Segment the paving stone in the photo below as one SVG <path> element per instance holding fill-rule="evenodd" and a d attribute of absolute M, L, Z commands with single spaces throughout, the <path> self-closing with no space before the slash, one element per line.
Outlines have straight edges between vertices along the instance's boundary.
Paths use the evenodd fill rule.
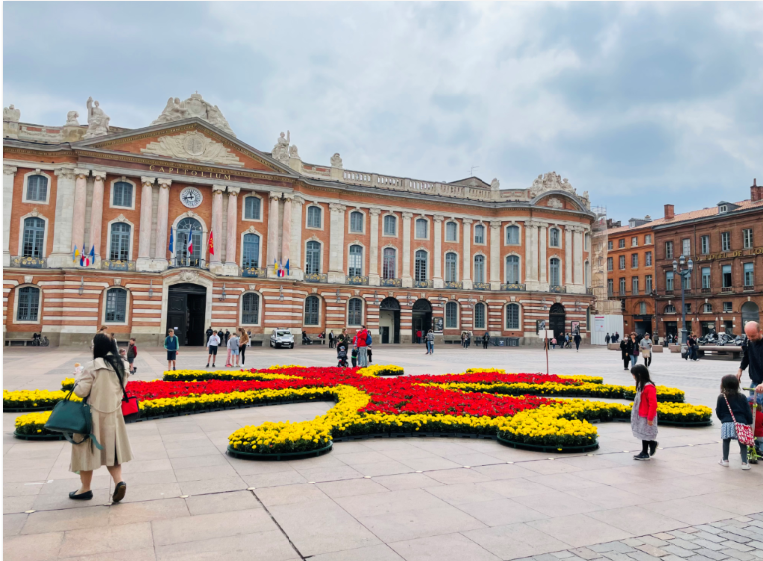
<path fill-rule="evenodd" d="M 664 532 L 660 532 L 662 533 L 657 533 L 652 535 L 658 539 L 667 540 L 671 540 L 675 537 L 670 533 Z"/>
<path fill-rule="evenodd" d="M 725 552 L 715 551 L 708 549 L 703 548 L 695 551 L 697 554 L 702 555 L 715 561 L 721 561 L 728 558 Z"/>
<path fill-rule="evenodd" d="M 699 554 L 689 557 L 687 561 L 713 561 L 711 559 L 700 554 Z"/>
<path fill-rule="evenodd" d="M 696 537 L 695 542 L 696 544 L 696 539 L 701 539 L 715 543 L 721 543 L 726 540 L 716 534 L 711 533 L 704 530 L 701 530 L 695 534 Z"/>
<path fill-rule="evenodd" d="M 575 556 L 572 553 L 568 551 L 563 551 L 561 552 L 560 552 L 549 554 L 558 559 L 568 559 Z"/>
<path fill-rule="evenodd" d="M 555 561 L 556 557 L 550 554 L 541 554 L 543 555 L 533 556 L 534 561 Z"/>
<path fill-rule="evenodd" d="M 704 525 L 699 525 L 694 527 L 702 531 L 715 535 L 722 533 L 722 530 L 709 524 L 702 524 Z"/>
<path fill-rule="evenodd" d="M 685 558 L 690 557 L 694 555 L 693 551 L 676 546 L 672 545 L 669 545 L 662 548 L 665 551 L 678 557 Z"/>
<path fill-rule="evenodd" d="M 692 550 L 699 549 L 700 546 L 694 544 L 693 540 L 691 541 L 683 538 L 678 537 L 670 542 L 671 544 L 685 549 Z"/>
<path fill-rule="evenodd" d="M 669 554 L 661 549 L 649 544 L 645 544 L 638 546 L 637 545 L 637 549 L 654 557 L 663 557 Z"/>
<path fill-rule="evenodd" d="M 585 547 L 573 549 L 569 551 L 579 557 L 585 560 L 591 561 L 602 557 L 601 554 L 590 549 Z"/>
<path fill-rule="evenodd" d="M 622 544 L 623 543 L 631 547 L 637 547 L 643 544 L 644 543 L 641 539 L 637 538 L 628 538 L 630 539 L 622 540 Z"/>
<path fill-rule="evenodd" d="M 700 530 L 698 530 L 693 527 L 688 527 L 680 530 L 683 531 L 683 532 L 691 534 L 698 532 Z"/>
<path fill-rule="evenodd" d="M 643 536 L 639 538 L 646 544 L 651 545 L 657 547 L 661 547 L 669 544 L 670 542 L 660 539 L 654 536 Z"/>
<path fill-rule="evenodd" d="M 738 517 L 734 519 L 741 522 L 748 522 L 752 519 L 746 516 L 741 516 L 743 517 Z"/>
<path fill-rule="evenodd" d="M 729 549 L 724 552 L 730 557 L 736 559 L 740 561 L 750 561 L 757 558 L 750 553 L 744 551 L 740 551 L 735 549 Z"/>
<path fill-rule="evenodd" d="M 600 544 L 596 544 L 588 547 L 588 549 L 597 553 L 602 553 L 610 551 L 613 551 L 613 541 L 608 543 Z"/>
<path fill-rule="evenodd" d="M 684 558 L 674 555 L 671 554 L 661 558 L 661 561 L 684 561 Z"/>
<path fill-rule="evenodd" d="M 763 542 L 759 541 L 753 541 L 747 543 L 748 547 L 752 547 L 759 550 L 763 550 Z"/>
<path fill-rule="evenodd" d="M 694 544 L 706 549 L 716 551 L 722 551 L 724 548 L 719 543 L 704 539 L 698 539 L 693 542 Z"/>
<path fill-rule="evenodd" d="M 671 534 L 676 538 L 688 540 L 694 539 L 692 535 L 683 531 L 683 529 L 681 530 L 671 530 Z"/>
<path fill-rule="evenodd" d="M 627 556 L 638 561 L 658 561 L 659 557 L 653 556 L 641 551 L 631 552 Z"/>
<path fill-rule="evenodd" d="M 746 547 L 744 544 L 751 541 L 749 538 L 745 538 L 734 534 L 725 533 L 718 535 L 727 538 L 726 542 L 722 542 L 723 545 L 729 546 L 740 551 L 748 551 L 753 548 Z"/>
<path fill-rule="evenodd" d="M 602 555 L 606 558 L 612 561 L 631 561 L 631 558 L 627 555 L 623 553 L 612 551 L 604 552 Z"/>
<path fill-rule="evenodd" d="M 751 539 L 740 535 L 726 531 L 718 535 L 721 537 L 723 537 L 727 540 L 730 540 L 742 544 L 752 541 Z"/>
<path fill-rule="evenodd" d="M 763 521 L 763 513 L 758 513 L 754 514 L 750 514 L 749 517 L 756 520 Z"/>

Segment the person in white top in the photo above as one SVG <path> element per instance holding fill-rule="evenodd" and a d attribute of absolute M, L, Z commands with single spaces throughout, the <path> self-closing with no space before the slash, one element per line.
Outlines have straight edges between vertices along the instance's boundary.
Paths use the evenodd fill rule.
<path fill-rule="evenodd" d="M 216 332 L 213 332 L 209 337 L 207 345 L 209 349 L 208 359 L 206 367 L 208 368 L 211 360 L 212 366 L 215 367 L 215 362 L 218 348 L 220 344 L 220 339 Z"/>

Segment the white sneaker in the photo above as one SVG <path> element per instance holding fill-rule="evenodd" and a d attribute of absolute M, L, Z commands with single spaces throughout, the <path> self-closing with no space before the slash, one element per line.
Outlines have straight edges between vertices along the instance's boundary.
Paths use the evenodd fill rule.
<path fill-rule="evenodd" d="M 722 459 L 718 462 L 721 466 L 725 467 L 729 467 L 729 465 L 730 465 L 728 460 L 722 460 Z"/>
<path fill-rule="evenodd" d="M 749 464 L 750 463 L 743 463 L 741 467 L 742 470 L 750 470 L 751 468 Z"/>

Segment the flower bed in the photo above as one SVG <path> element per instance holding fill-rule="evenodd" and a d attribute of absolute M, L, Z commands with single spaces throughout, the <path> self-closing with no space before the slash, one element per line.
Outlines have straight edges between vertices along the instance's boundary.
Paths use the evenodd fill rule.
<path fill-rule="evenodd" d="M 40 390 L 31 390 L 9 391 L 3 390 L 3 410 L 6 412 L 18 412 L 41 411 L 52 410 L 55 404 L 64 399 L 69 392 L 61 390 L 54 391 Z M 80 398 L 72 394 L 71 399 L 75 401 L 80 401 Z"/>

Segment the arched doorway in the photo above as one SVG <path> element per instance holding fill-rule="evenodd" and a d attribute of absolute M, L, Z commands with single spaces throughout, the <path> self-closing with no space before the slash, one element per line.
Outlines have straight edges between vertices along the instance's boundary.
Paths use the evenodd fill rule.
<path fill-rule="evenodd" d="M 758 305 L 753 302 L 749 301 L 743 304 L 741 308 L 742 318 L 742 331 L 744 330 L 744 326 L 747 322 L 752 321 L 759 322 L 759 309 Z"/>
<path fill-rule="evenodd" d="M 202 346 L 206 343 L 204 337 L 205 329 L 205 320 L 207 288 L 200 285 L 189 283 L 182 283 L 169 286 L 168 291 L 167 322 L 167 329 L 173 328 L 181 346 Z"/>
<path fill-rule="evenodd" d="M 422 338 L 432 327 L 432 308 L 430 302 L 425 299 L 419 299 L 414 304 L 412 310 L 412 336 L 414 343 L 421 343 L 423 340 L 417 340 L 416 334 L 419 329 L 422 333 Z"/>
<path fill-rule="evenodd" d="M 400 342 L 400 304 L 394 297 L 387 297 L 380 303 L 379 314 L 380 338 L 382 344 L 394 343 L 397 344 Z"/>
<path fill-rule="evenodd" d="M 566 318 L 564 306 L 560 303 L 554 303 L 551 307 L 549 314 L 549 329 L 553 330 L 555 338 L 559 339 L 560 336 L 565 332 L 566 324 Z"/>

